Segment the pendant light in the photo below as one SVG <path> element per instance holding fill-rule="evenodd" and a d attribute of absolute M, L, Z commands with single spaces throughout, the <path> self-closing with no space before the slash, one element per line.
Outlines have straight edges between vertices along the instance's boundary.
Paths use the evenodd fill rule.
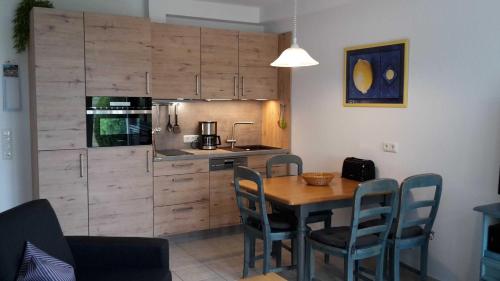
<path fill-rule="evenodd" d="M 282 52 L 282 54 L 270 65 L 276 67 L 297 67 L 312 66 L 320 64 L 308 54 L 307 51 L 299 47 L 297 43 L 297 0 L 294 0 L 293 30 L 292 35 L 293 39 L 292 44 L 289 48 Z"/>

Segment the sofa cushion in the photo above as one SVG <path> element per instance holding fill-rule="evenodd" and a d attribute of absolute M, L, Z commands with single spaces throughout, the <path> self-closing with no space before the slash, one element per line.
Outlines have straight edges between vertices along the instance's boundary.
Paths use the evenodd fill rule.
<path fill-rule="evenodd" d="M 139 268 L 111 268 L 81 268 L 77 269 L 76 276 L 78 281 L 111 281 L 115 280 L 124 281 L 171 281 L 171 274 L 169 270 L 158 268 L 147 268 L 143 269 Z"/>
<path fill-rule="evenodd" d="M 26 244 L 23 260 L 18 274 L 17 281 L 76 281 L 74 270 L 72 266 L 51 256 L 44 252 L 28 241 Z"/>
<path fill-rule="evenodd" d="M 51 256 L 67 263 L 74 267 L 74 260 L 70 249 L 64 237 L 56 216 L 52 208 L 47 200 L 35 200 L 6 211 L 0 214 L 0 280 L 5 281 L 14 281 L 22 261 L 26 241 L 29 241 Z"/>

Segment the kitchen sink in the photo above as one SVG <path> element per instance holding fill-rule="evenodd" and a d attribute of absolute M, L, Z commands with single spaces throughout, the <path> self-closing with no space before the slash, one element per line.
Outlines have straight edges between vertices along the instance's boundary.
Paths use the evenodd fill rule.
<path fill-rule="evenodd" d="M 234 148 L 228 147 L 222 147 L 219 149 L 236 152 L 247 151 L 254 151 L 267 150 L 280 149 L 280 148 L 262 145 L 245 145 L 243 146 L 235 146 Z"/>

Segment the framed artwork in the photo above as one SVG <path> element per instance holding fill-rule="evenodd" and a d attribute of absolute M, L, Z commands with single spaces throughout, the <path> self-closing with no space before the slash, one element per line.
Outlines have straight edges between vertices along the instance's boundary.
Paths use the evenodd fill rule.
<path fill-rule="evenodd" d="M 345 107 L 388 107 L 403 108 L 407 107 L 408 99 L 407 95 L 408 77 L 408 51 L 409 45 L 408 40 L 401 40 L 397 41 L 386 42 L 345 48 L 344 53 L 345 60 L 344 83 L 344 98 L 343 102 Z"/>

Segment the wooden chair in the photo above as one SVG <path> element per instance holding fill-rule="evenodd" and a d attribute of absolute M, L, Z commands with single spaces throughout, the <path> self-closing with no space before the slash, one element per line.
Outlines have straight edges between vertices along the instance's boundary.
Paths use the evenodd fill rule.
<path fill-rule="evenodd" d="M 253 265 L 254 259 L 263 258 L 263 273 L 266 274 L 270 272 L 278 272 L 282 270 L 281 263 L 281 246 L 279 249 L 276 259 L 276 267 L 271 269 L 271 250 L 274 241 L 293 240 L 296 238 L 296 220 L 294 217 L 286 218 L 272 214 L 268 214 L 264 192 L 264 188 L 261 175 L 258 172 L 246 167 L 239 166 L 235 168 L 234 177 L 234 184 L 236 195 L 237 204 L 242 218 L 244 233 L 244 257 L 243 278 L 247 277 L 249 268 Z M 254 182 L 258 188 L 258 194 L 253 194 L 240 189 L 240 180 L 248 180 Z M 255 257 L 255 243 L 256 239 L 263 239 L 264 253 L 261 257 Z"/>
<path fill-rule="evenodd" d="M 354 278 L 354 269 L 358 269 L 360 260 L 366 259 L 372 257 L 376 257 L 377 261 L 376 266 L 376 281 L 383 281 L 385 249 L 391 225 L 396 214 L 398 198 L 398 182 L 392 179 L 379 179 L 368 181 L 360 184 L 355 193 L 352 214 L 351 226 L 325 228 L 321 230 L 311 232 L 306 241 L 306 261 L 308 264 L 306 267 L 306 280 L 311 280 L 314 274 L 314 249 L 332 255 L 344 257 L 344 270 L 345 280 L 352 281 Z M 371 205 L 363 206 L 362 199 L 381 195 L 385 194 L 385 201 L 381 206 L 377 205 Z M 360 220 L 372 219 L 380 217 L 382 216 L 378 223 L 366 228 L 360 229 L 358 227 Z"/>
<path fill-rule="evenodd" d="M 423 174 L 410 177 L 404 180 L 401 186 L 400 195 L 400 205 L 397 219 L 388 240 L 388 245 L 391 270 L 390 269 L 391 280 L 400 281 L 400 254 L 401 250 L 420 247 L 420 274 L 421 280 L 427 280 L 428 248 L 432 229 L 439 206 L 442 190 L 442 176 L 435 174 Z M 431 200 L 409 201 L 412 190 L 420 188 L 427 188 L 434 187 Z M 421 208 L 431 208 L 428 214 L 425 218 L 411 219 L 407 218 L 409 213 Z"/>
<path fill-rule="evenodd" d="M 266 172 L 267 178 L 273 178 L 272 168 L 277 165 L 285 164 L 288 166 L 295 165 L 297 169 L 297 175 L 303 175 L 303 164 L 302 160 L 299 156 L 291 154 L 275 155 L 267 161 L 266 166 Z M 331 211 L 318 211 L 316 212 L 312 212 L 307 219 L 306 223 L 309 224 L 323 222 L 325 228 L 331 227 L 331 224 L 333 212 Z M 293 211 L 284 208 L 279 205 L 272 204 L 273 213 L 283 214 L 287 216 L 293 216 L 295 215 Z M 328 254 L 325 254 L 325 263 L 329 263 L 329 258 Z"/>

